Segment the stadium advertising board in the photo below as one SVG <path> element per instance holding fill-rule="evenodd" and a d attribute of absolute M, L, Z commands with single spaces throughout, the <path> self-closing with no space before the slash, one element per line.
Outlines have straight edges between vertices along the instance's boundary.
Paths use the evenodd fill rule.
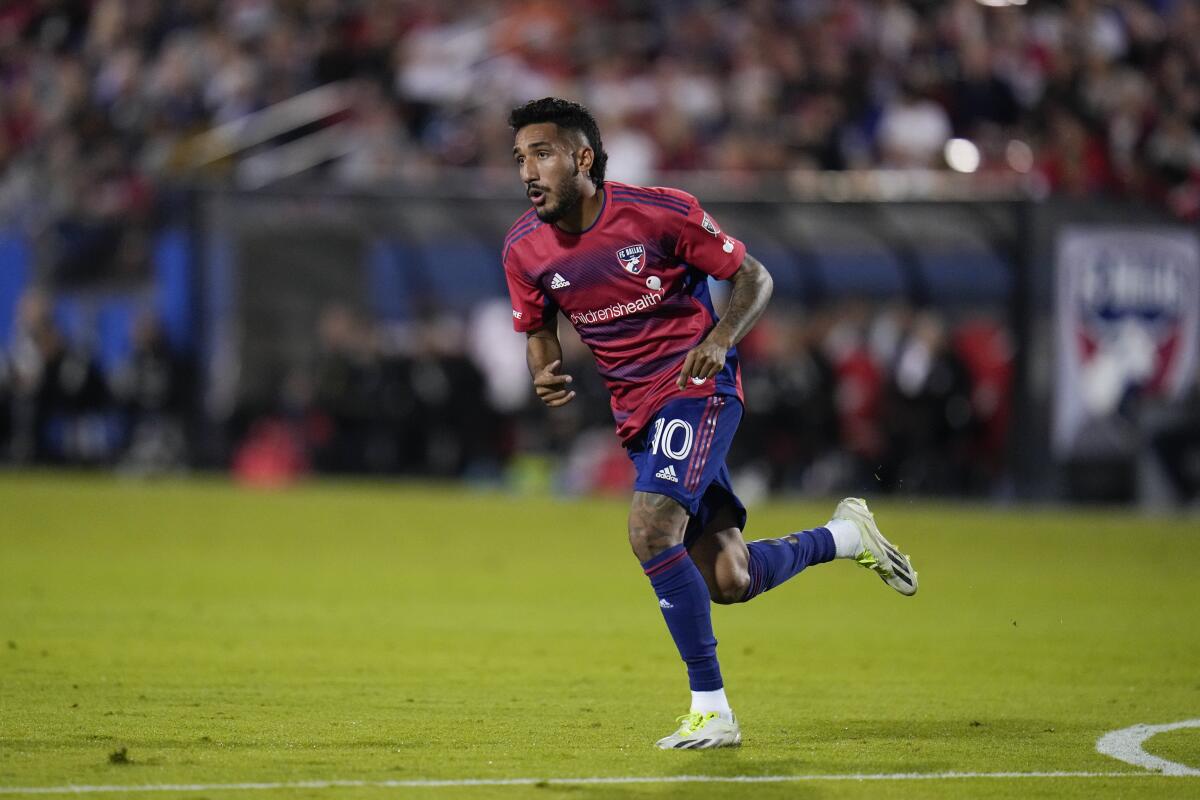
<path fill-rule="evenodd" d="M 1121 437 L 1104 436 L 1117 425 L 1126 402 L 1132 397 L 1178 399 L 1194 379 L 1200 309 L 1200 247 L 1194 234 L 1174 228 L 1119 230 L 1098 226 L 1066 227 L 1058 236 L 1056 258 L 1056 396 L 1053 429 L 1054 453 L 1060 458 L 1109 454 Z"/>

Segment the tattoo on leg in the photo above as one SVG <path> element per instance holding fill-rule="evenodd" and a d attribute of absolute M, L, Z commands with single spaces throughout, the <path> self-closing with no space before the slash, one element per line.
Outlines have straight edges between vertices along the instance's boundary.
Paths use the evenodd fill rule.
<path fill-rule="evenodd" d="M 629 519 L 629 535 L 631 546 L 640 561 L 645 561 L 682 542 L 687 521 L 687 512 L 679 503 L 667 496 L 643 492 L 634 492 Z"/>

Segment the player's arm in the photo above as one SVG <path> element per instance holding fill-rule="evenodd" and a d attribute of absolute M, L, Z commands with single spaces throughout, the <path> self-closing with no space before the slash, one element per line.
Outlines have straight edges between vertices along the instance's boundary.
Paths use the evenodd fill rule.
<path fill-rule="evenodd" d="M 727 351 L 741 340 L 750 330 L 765 310 L 773 291 L 773 281 L 765 267 L 747 252 L 738 270 L 729 277 L 732 289 L 726 313 L 700 344 L 688 352 L 677 381 L 677 387 L 683 389 L 691 378 L 707 379 L 717 375 L 724 366 Z"/>
<path fill-rule="evenodd" d="M 547 406 L 554 407 L 562 406 L 574 399 L 576 393 L 568 388 L 573 379 L 569 374 L 555 374 L 562 361 L 562 351 L 557 332 L 557 318 L 552 318 L 543 326 L 527 332 L 527 363 L 533 382 L 536 394 Z"/>

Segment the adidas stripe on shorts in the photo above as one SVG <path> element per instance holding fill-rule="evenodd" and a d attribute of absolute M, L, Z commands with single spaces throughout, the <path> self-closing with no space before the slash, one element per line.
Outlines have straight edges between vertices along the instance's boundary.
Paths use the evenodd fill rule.
<path fill-rule="evenodd" d="M 731 507 L 739 528 L 744 530 L 747 516 L 744 506 L 734 493 L 725 459 L 742 416 L 743 406 L 736 396 L 719 394 L 708 397 L 679 398 L 668 403 L 653 416 L 649 423 L 626 447 L 637 471 L 634 490 L 669 496 L 685 507 L 691 517 L 684 542 L 690 544 L 703 530 L 708 521 L 723 507 Z"/>

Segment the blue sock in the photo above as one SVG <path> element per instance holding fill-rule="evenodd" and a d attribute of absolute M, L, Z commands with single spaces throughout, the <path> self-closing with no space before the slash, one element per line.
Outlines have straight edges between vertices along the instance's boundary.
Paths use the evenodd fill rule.
<path fill-rule="evenodd" d="M 687 667 L 691 691 L 713 691 L 724 687 L 716 654 L 717 641 L 712 631 L 710 597 L 706 584 L 683 544 L 679 544 L 642 563 L 645 573 L 649 578 L 659 601 L 661 611 L 680 654 Z"/>
<path fill-rule="evenodd" d="M 748 543 L 750 585 L 741 602 L 745 602 L 766 591 L 790 579 L 810 565 L 831 561 L 835 557 L 836 549 L 832 535 L 825 527 L 789 535 L 778 539 L 766 539 Z"/>

